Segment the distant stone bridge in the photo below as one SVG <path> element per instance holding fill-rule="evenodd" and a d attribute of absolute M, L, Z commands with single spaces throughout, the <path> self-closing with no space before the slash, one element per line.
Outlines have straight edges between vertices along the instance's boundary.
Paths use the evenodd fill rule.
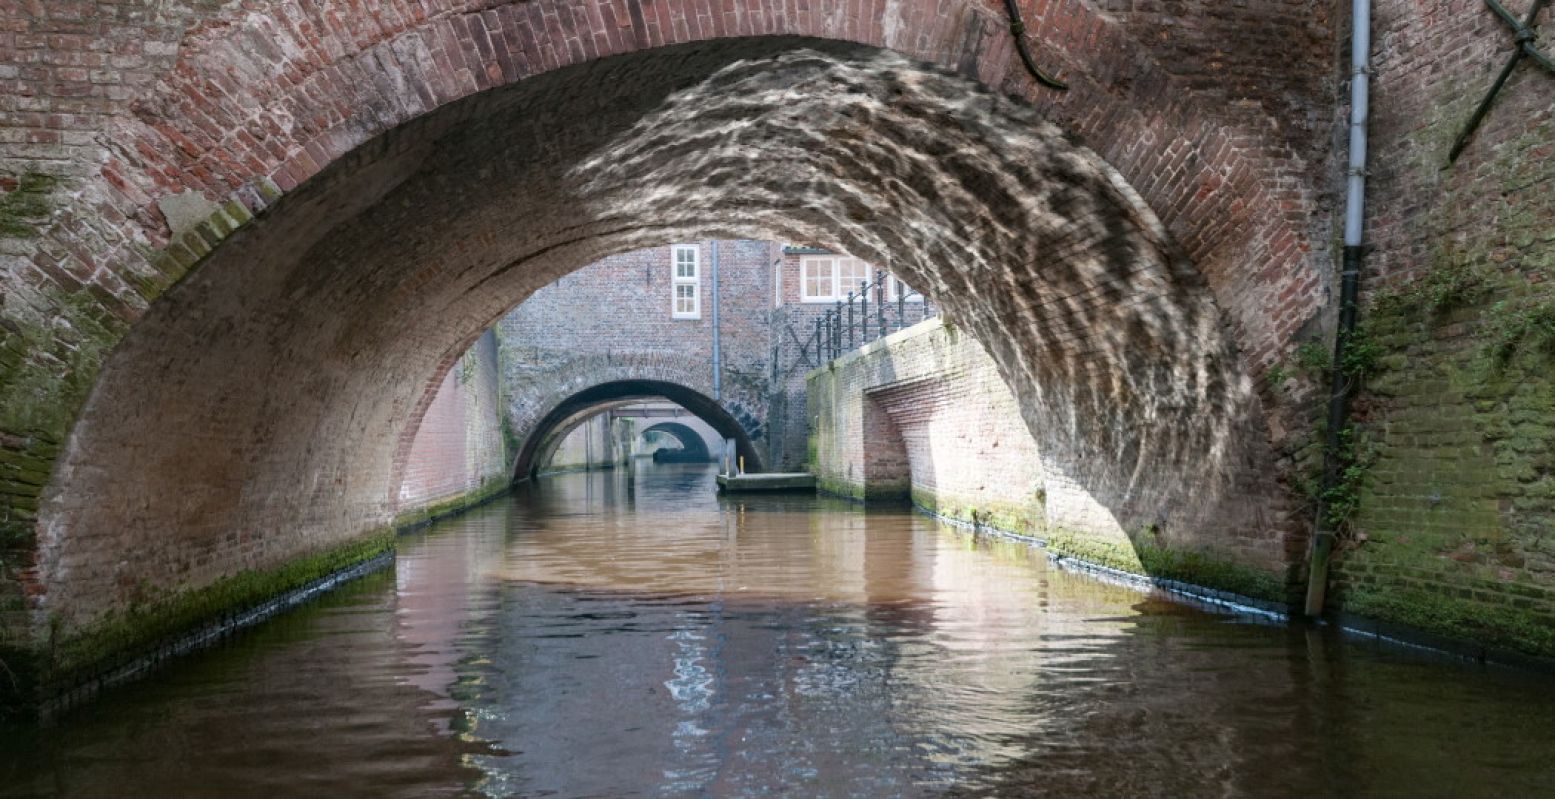
<path fill-rule="evenodd" d="M 513 471 L 515 479 L 525 479 L 544 463 L 542 455 L 581 420 L 623 401 L 660 397 L 675 402 L 709 424 L 725 438 L 734 439 L 749 468 L 760 471 L 765 455 L 765 424 L 769 397 L 738 384 L 715 392 L 708 359 L 652 352 L 617 352 L 594 354 L 527 348 L 521 354 L 506 351 L 504 378 L 508 401 L 508 423 L 519 448 Z"/>

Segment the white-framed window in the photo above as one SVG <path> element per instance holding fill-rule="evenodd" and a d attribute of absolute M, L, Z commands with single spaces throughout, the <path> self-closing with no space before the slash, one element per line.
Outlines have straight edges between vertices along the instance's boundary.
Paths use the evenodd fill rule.
<path fill-rule="evenodd" d="M 859 286 L 874 280 L 874 268 L 866 262 L 849 256 L 826 255 L 822 256 L 806 256 L 801 258 L 801 302 L 833 302 L 840 299 L 846 299 L 849 292 L 858 290 Z"/>
<path fill-rule="evenodd" d="M 887 279 L 887 301 L 895 301 L 899 298 L 908 303 L 924 301 L 924 296 L 893 275 Z"/>
<path fill-rule="evenodd" d="M 801 286 L 801 302 L 826 302 L 834 299 L 835 285 L 835 258 L 806 256 L 800 260 Z"/>
<path fill-rule="evenodd" d="M 838 283 L 837 285 L 836 298 L 845 299 L 850 291 L 856 292 L 863 286 L 871 282 L 874 277 L 874 269 L 868 264 L 860 259 L 848 257 L 838 257 L 837 262 Z"/>
<path fill-rule="evenodd" d="M 672 262 L 672 319 L 700 319 L 700 287 L 699 248 L 694 245 L 675 245 L 671 248 Z"/>

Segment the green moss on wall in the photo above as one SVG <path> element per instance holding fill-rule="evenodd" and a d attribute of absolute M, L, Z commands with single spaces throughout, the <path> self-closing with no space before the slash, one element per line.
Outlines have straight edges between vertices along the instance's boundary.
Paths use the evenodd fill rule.
<path fill-rule="evenodd" d="M 1555 204 L 1550 193 L 1529 189 L 1555 175 L 1546 159 L 1525 157 L 1533 142 L 1519 140 L 1501 148 L 1474 173 L 1444 172 L 1441 196 L 1420 229 L 1432 231 L 1428 268 L 1415 280 L 1374 290 L 1362 316 L 1379 355 L 1357 407 L 1357 427 L 1372 441 L 1376 454 L 1336 561 L 1336 603 L 1349 612 L 1452 637 L 1544 656 L 1554 655 L 1550 631 L 1555 629 L 1555 292 L 1550 281 L 1555 264 Z"/>
<path fill-rule="evenodd" d="M 0 323 L 0 432 L 7 433 L 4 450 L 27 461 L 0 465 L 0 559 L 9 550 L 29 548 L 38 496 L 46 480 L 40 482 L 36 475 L 52 473 L 53 463 L 107 356 L 128 331 L 128 309 L 157 298 L 198 264 L 223 239 L 253 219 L 242 203 L 229 202 L 190 232 L 161 251 L 141 250 L 149 268 L 138 273 L 125 269 L 119 272 L 140 297 L 118 297 L 96 284 L 65 288 L 73 282 L 69 263 L 57 267 L 62 273 L 57 283 L 31 295 L 19 294 L 7 302 Z M 49 197 L 59 183 L 53 176 L 31 173 L 18 177 L 14 188 L 0 197 L 0 236 L 34 236 L 42 233 L 50 210 Z"/>
<path fill-rule="evenodd" d="M 28 172 L 14 179 L 14 187 L 0 196 L 0 237 L 29 238 L 37 235 L 40 225 L 45 222 L 51 211 L 49 196 L 58 183 L 58 179 L 51 175 L 34 172 Z"/>
<path fill-rule="evenodd" d="M 1141 541 L 1117 542 L 1065 531 L 1053 531 L 1046 539 L 1048 549 L 1057 554 L 1123 571 L 1155 578 L 1171 580 L 1275 603 L 1288 604 L 1294 600 L 1291 576 L 1246 565 L 1212 553 L 1170 548 Z"/>
<path fill-rule="evenodd" d="M 1013 503 L 972 503 L 952 496 L 940 496 L 920 489 L 913 492 L 914 504 L 934 515 L 990 529 L 1040 540 L 1051 553 L 1092 564 L 1147 577 L 1171 580 L 1284 605 L 1292 601 L 1293 575 L 1260 569 L 1208 552 L 1176 549 L 1147 541 L 1148 532 L 1125 539 L 1112 539 L 1097 535 L 1047 527 L 1040 497 L 1025 505 Z"/>
<path fill-rule="evenodd" d="M 383 530 L 347 543 L 297 557 L 277 567 L 241 572 L 201 588 L 164 596 L 130 606 L 80 630 L 65 630 L 58 622 L 52 625 L 48 639 L 39 652 L 41 681 L 48 685 L 64 685 L 83 676 L 132 657 L 158 644 L 258 605 L 294 589 L 393 549 L 395 538 L 393 530 Z"/>
<path fill-rule="evenodd" d="M 883 502 L 906 502 L 910 495 L 910 485 L 906 478 L 889 481 L 873 481 L 868 484 L 823 476 L 817 476 L 816 481 L 817 491 L 820 493 L 868 503 Z"/>
<path fill-rule="evenodd" d="M 1035 538 L 1046 538 L 1045 510 L 1040 499 L 1035 497 L 1029 503 L 991 502 L 984 498 L 969 498 L 937 493 L 914 487 L 911 494 L 913 504 L 934 515 L 983 527 Z"/>
<path fill-rule="evenodd" d="M 420 507 L 403 512 L 396 516 L 393 525 L 396 530 L 403 530 L 424 525 L 445 517 L 456 515 L 507 493 L 511 488 L 511 482 L 508 475 L 503 474 L 489 479 L 480 487 L 475 490 Z"/>
<path fill-rule="evenodd" d="M 1381 619 L 1457 639 L 1511 650 L 1538 657 L 1555 659 L 1555 629 L 1548 611 L 1519 607 L 1508 601 L 1494 602 L 1477 601 L 1440 586 L 1386 585 L 1358 588 L 1346 592 L 1344 602 L 1347 611 L 1368 617 Z"/>

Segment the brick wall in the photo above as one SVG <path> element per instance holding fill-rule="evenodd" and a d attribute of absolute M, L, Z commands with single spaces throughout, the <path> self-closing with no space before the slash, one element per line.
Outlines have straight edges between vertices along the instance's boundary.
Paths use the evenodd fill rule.
<path fill-rule="evenodd" d="M 440 505 L 459 498 L 479 494 L 508 483 L 510 462 L 501 428 L 502 403 L 499 388 L 496 335 L 487 330 L 445 375 L 417 428 L 400 483 L 397 510 L 402 515 L 432 505 Z"/>
<path fill-rule="evenodd" d="M 1358 613 L 1533 654 L 1555 656 L 1555 367 L 1555 158 L 1555 78 L 1525 62 L 1514 74 L 1458 161 L 1449 166 L 1448 150 L 1511 52 L 1513 34 L 1481 3 L 1431 3 L 1379 0 L 1375 6 L 1367 267 L 1364 273 L 1362 327 L 1373 361 L 1355 409 L 1354 447 L 1361 463 L 1343 492 L 1357 502 L 1342 531 L 1333 605 Z M 1539 47 L 1555 54 L 1555 10 L 1544 10 Z M 1508 5 L 1521 16 L 1527 3 Z"/>
<path fill-rule="evenodd" d="M 818 351 L 817 335 L 817 324 L 837 303 L 805 301 L 802 295 L 802 259 L 808 255 L 823 255 L 831 253 L 823 247 L 788 246 L 783 248 L 776 288 L 780 296 L 771 313 L 772 350 L 775 354 L 768 422 L 771 465 L 772 471 L 799 471 L 806 464 L 810 422 L 806 409 L 806 375 L 827 356 Z M 937 305 L 914 289 L 914 295 L 904 295 L 902 302 L 888 302 L 884 310 L 884 330 L 890 333 L 940 313 Z M 861 329 L 852 342 L 843 334 L 842 351 L 850 350 L 879 333 L 880 311 L 876 293 L 871 293 L 869 308 L 857 303 L 860 327 L 866 310 L 873 321 L 867 334 Z"/>
<path fill-rule="evenodd" d="M 1131 571 L 1182 580 L 1276 601 L 1285 599 L 1288 565 L 1286 541 L 1238 526 L 1248 523 L 1236 503 L 1228 503 L 1204 525 L 1129 528 L 1089 491 L 1083 479 L 1044 452 L 998 368 L 980 343 L 941 320 L 929 320 L 831 362 L 808 375 L 809 409 L 812 418 L 811 465 L 823 490 L 872 502 L 910 498 L 915 505 L 947 517 L 1044 539 L 1053 551 Z"/>
<path fill-rule="evenodd" d="M 648 380 L 671 382 L 709 398 L 722 394 L 720 402 L 764 453 L 771 365 L 773 273 L 779 247 L 772 242 L 748 240 L 719 240 L 719 313 L 721 386 L 713 387 L 712 242 L 698 241 L 701 314 L 695 319 L 676 319 L 672 312 L 672 246 L 655 247 L 608 257 L 544 286 L 502 318 L 497 327 L 501 341 L 503 377 L 509 424 L 516 441 L 549 432 L 536 428 L 549 413 L 577 393 L 606 382 Z"/>
<path fill-rule="evenodd" d="M 564 436 L 540 468 L 542 473 L 548 472 L 614 468 L 630 462 L 632 442 L 635 437 L 632 423 L 625 420 L 613 420 L 607 415 L 602 414 L 586 419 Z"/>

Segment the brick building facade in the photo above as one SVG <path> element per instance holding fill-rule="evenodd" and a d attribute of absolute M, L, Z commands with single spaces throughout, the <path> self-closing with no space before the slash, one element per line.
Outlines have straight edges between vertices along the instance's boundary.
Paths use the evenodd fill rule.
<path fill-rule="evenodd" d="M 861 259 L 819 247 L 784 245 L 774 284 L 775 299 L 771 317 L 772 345 L 775 353 L 769 419 L 769 437 L 773 471 L 802 471 L 809 461 L 808 440 L 813 420 L 807 415 L 806 374 L 821 365 L 836 351 L 848 351 L 885 333 L 894 332 L 938 314 L 940 308 L 923 294 L 888 272 Z M 863 280 L 867 297 L 852 288 Z M 836 320 L 828 330 L 828 312 Z"/>
<path fill-rule="evenodd" d="M 742 240 L 703 241 L 633 251 L 603 259 L 542 287 L 500 320 L 496 327 L 500 344 L 503 386 L 511 435 L 517 441 L 549 432 L 541 429 L 549 415 L 581 392 L 609 383 L 655 382 L 676 385 L 725 410 L 764 459 L 771 358 L 769 322 L 777 247 L 769 242 Z"/>
<path fill-rule="evenodd" d="M 718 348 L 721 367 L 714 368 L 713 241 L 675 244 L 607 257 L 540 289 L 497 324 L 509 425 L 515 440 L 532 435 L 538 422 L 569 397 L 601 383 L 652 380 L 675 383 L 712 400 L 730 412 L 751 439 L 766 470 L 797 470 L 804 466 L 808 422 L 804 413 L 804 373 L 820 364 L 814 339 L 816 321 L 846 298 L 850 281 L 875 281 L 876 268 L 860 259 L 823 249 L 752 240 L 718 241 Z M 934 312 L 934 306 L 899 281 L 888 281 L 886 326 L 893 330 Z M 878 306 L 853 305 L 859 314 L 855 332 L 844 333 L 840 347 L 847 350 L 865 338 L 864 314 L 880 318 Z M 868 335 L 876 335 L 879 324 L 869 324 Z"/>

